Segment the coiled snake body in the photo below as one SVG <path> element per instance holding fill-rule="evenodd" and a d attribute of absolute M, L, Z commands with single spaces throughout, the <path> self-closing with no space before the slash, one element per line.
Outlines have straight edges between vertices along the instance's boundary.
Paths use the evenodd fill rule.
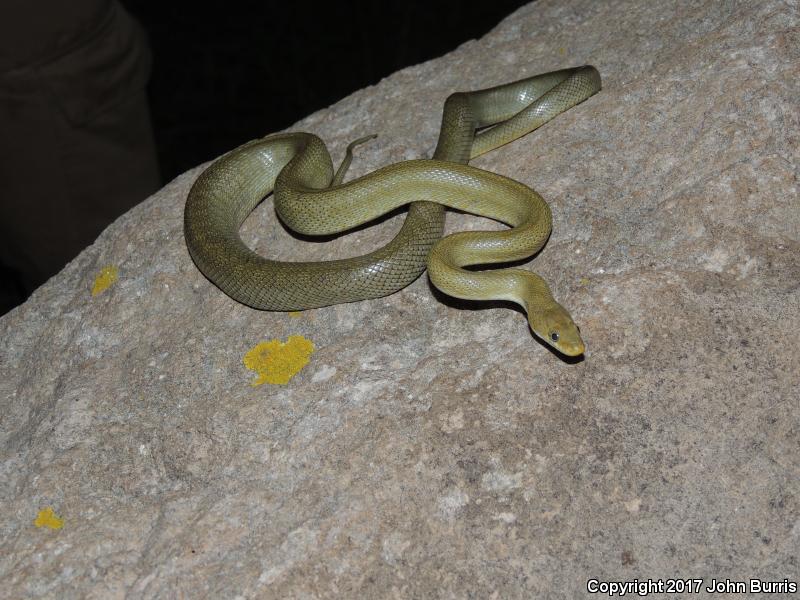
<path fill-rule="evenodd" d="M 309 133 L 276 134 L 250 142 L 217 159 L 195 182 L 185 203 L 184 226 L 187 248 L 198 267 L 211 281 L 235 300 L 259 309 L 283 311 L 306 309 L 388 295 L 410 284 L 427 267 L 432 284 L 447 294 L 463 299 L 501 299 L 516 302 L 526 310 L 533 333 L 561 352 L 571 356 L 582 354 L 585 346 L 568 312 L 554 300 L 545 281 L 523 268 L 479 272 L 466 270 L 464 266 L 520 260 L 539 251 L 549 236 L 552 220 L 548 205 L 534 190 L 514 180 L 467 165 L 468 160 L 524 135 L 600 90 L 600 76 L 595 68 L 587 66 L 544 74 L 484 90 L 452 94 L 445 103 L 439 140 L 433 159 L 407 161 L 386 166 L 351 182 L 341 183 L 351 157 L 352 143 L 338 172 L 334 175 L 331 158 L 322 140 Z M 389 244 L 369 254 L 348 259 L 320 262 L 279 262 L 266 259 L 249 249 L 238 236 L 239 227 L 253 208 L 273 190 L 275 207 L 283 222 L 300 234 L 321 235 L 343 232 L 410 202 L 409 213 L 400 231 Z M 504 222 L 512 228 L 504 231 L 462 232 L 442 238 L 444 205 Z"/>

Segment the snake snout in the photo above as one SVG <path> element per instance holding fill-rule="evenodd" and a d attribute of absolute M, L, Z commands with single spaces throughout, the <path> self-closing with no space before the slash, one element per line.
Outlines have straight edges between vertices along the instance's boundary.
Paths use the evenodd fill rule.
<path fill-rule="evenodd" d="M 584 354 L 585 350 L 585 345 L 579 337 L 578 339 L 565 344 L 561 344 L 557 346 L 553 346 L 563 354 L 567 356 L 574 357 Z"/>

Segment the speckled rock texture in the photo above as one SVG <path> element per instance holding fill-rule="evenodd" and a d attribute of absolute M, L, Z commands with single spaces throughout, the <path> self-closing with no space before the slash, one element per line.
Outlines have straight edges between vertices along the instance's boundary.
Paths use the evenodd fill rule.
<path fill-rule="evenodd" d="M 201 275 L 190 260 L 182 236 L 183 205 L 198 166 L 122 217 L 29 301 L 0 320 L 1 477 L 0 482 L 0 598 L 574 598 L 587 596 L 587 581 L 681 578 L 797 581 L 800 540 L 800 205 L 797 195 L 800 58 L 797 2 L 543 0 L 517 11 L 486 36 L 432 62 L 406 69 L 293 127 L 321 135 L 340 158 L 348 141 L 375 131 L 381 137 L 358 150 L 353 176 L 391 162 L 431 155 L 445 96 L 567 66 L 595 64 L 604 78 L 604 91 L 535 132 L 472 163 L 535 187 L 553 206 L 554 230 L 546 249 L 526 266 L 542 274 L 579 323 L 588 347 L 584 361 L 566 362 L 533 339 L 523 315 L 504 306 L 478 306 L 449 300 L 432 290 L 425 276 L 392 297 L 288 315 L 255 311 L 231 301 Z M 402 215 L 321 244 L 293 237 L 278 224 L 268 200 L 244 223 L 243 238 L 270 258 L 310 260 L 357 255 L 383 244 L 400 228 Z M 259 343 L 299 335 L 315 344 L 308 363 L 285 385 L 250 385 L 256 376 L 242 360 Z M 119 267 L 118 281 L 93 297 L 94 278 L 107 264 Z M 497 225 L 468 215 L 449 214 L 448 231 Z M 49 506 L 65 521 L 60 530 L 34 526 L 38 513 Z"/>

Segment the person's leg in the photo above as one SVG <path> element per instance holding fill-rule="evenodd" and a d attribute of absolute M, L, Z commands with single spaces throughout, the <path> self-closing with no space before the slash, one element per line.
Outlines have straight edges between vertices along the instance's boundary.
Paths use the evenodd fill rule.
<path fill-rule="evenodd" d="M 63 53 L 51 53 L 44 61 L 29 56 L 28 64 L 20 64 L 0 73 L 0 198 L 0 271 L 6 271 L 5 288 L 21 285 L 27 294 L 54 274 L 95 239 L 110 222 L 158 189 L 160 182 L 145 89 L 150 67 L 150 55 L 144 34 L 132 18 L 116 3 L 108 3 L 108 12 L 99 19 L 95 30 L 83 35 L 79 43 L 69 43 Z"/>

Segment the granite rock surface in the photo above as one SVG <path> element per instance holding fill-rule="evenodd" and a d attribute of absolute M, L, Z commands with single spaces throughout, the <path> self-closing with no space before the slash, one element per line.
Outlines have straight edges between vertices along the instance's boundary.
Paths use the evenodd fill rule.
<path fill-rule="evenodd" d="M 518 10 L 487 35 L 439 59 L 400 72 L 295 125 L 325 138 L 337 159 L 349 140 L 377 131 L 381 137 L 358 150 L 353 177 L 392 162 L 431 155 L 445 96 L 563 67 L 593 63 L 603 75 L 604 91 L 531 134 L 472 162 L 537 188 L 554 209 L 553 235 L 542 253 L 525 266 L 541 274 L 579 323 L 588 347 L 584 360 L 566 362 L 533 339 L 523 315 L 506 307 L 463 304 L 433 292 L 425 276 L 392 297 L 292 314 L 253 311 L 229 299 L 198 273 L 181 237 L 183 205 L 198 166 L 122 217 L 22 306 L 0 319 L 0 598 L 573 598 L 586 596 L 586 582 L 670 578 L 797 580 L 800 542 L 800 203 L 798 199 L 800 40 L 797 1 L 541 1 Z M 267 200 L 246 221 L 242 236 L 251 247 L 271 258 L 317 260 L 361 254 L 386 242 L 400 227 L 403 214 L 322 244 L 300 240 L 281 228 Z M 242 361 L 259 343 L 310 340 L 313 351 L 286 384 L 251 385 L 258 377 Z M 449 214 L 448 232 L 499 226 L 469 215 Z"/>

